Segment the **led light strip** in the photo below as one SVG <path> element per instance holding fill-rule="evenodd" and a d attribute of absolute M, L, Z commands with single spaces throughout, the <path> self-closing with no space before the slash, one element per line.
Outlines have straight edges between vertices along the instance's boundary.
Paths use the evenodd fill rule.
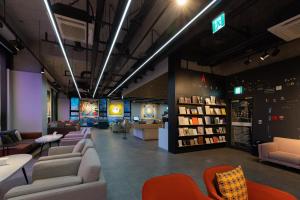
<path fill-rule="evenodd" d="M 64 57 L 69 70 L 74 84 L 78 94 L 79 98 L 81 98 L 81 96 L 75 79 L 74 76 L 72 69 L 70 65 L 69 60 L 68 58 L 65 50 L 59 33 L 57 28 L 56 23 L 51 10 L 48 0 L 44 0 L 44 3 L 47 10 L 48 16 L 52 25 L 53 29 L 55 33 L 59 44 Z"/>
<path fill-rule="evenodd" d="M 114 37 L 108 53 L 104 64 L 102 70 L 98 79 L 97 82 L 93 95 L 93 99 L 94 98 L 98 88 L 100 82 L 102 78 L 104 72 L 106 68 L 110 57 L 115 44 L 121 29 L 123 23 L 125 19 L 127 13 L 129 9 L 130 5 L 132 1 L 133 0 L 128 0 L 121 19 L 118 27 Z"/>
<path fill-rule="evenodd" d="M 219 0 L 213 0 L 206 6 L 194 17 L 184 26 L 174 35 L 163 45 L 157 50 L 145 61 L 130 75 L 122 82 L 111 92 L 107 95 L 110 96 L 117 90 L 125 83 L 135 74 L 142 68 L 158 54 L 166 47 L 177 37 L 185 30 L 195 21 L 205 12 L 217 2 Z"/>

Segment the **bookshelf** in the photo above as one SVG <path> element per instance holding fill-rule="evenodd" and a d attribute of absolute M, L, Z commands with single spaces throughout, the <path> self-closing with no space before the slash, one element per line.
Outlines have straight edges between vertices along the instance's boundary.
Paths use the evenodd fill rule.
<path fill-rule="evenodd" d="M 215 96 L 205 97 L 195 96 L 190 97 L 179 97 L 177 101 L 177 142 L 176 147 L 182 151 L 188 150 L 192 148 L 203 149 L 226 145 L 227 143 L 227 126 L 226 122 L 227 116 L 227 106 L 224 100 L 216 98 Z"/>

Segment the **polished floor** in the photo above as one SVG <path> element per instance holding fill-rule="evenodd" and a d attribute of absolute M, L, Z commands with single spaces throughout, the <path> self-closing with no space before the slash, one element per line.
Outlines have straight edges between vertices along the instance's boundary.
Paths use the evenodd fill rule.
<path fill-rule="evenodd" d="M 242 165 L 245 171 L 246 177 L 255 181 L 269 185 L 289 192 L 300 198 L 300 175 L 299 171 L 293 170 L 279 166 L 269 165 L 258 162 L 257 158 L 248 153 L 233 149 L 225 148 L 189 153 L 179 154 L 174 155 L 158 148 L 156 141 L 143 141 L 129 135 L 127 140 L 122 139 L 122 135 L 118 134 L 113 134 L 108 130 L 102 130 L 94 129 L 93 133 L 96 144 L 97 151 L 99 152 L 104 174 L 108 184 L 108 200 L 140 200 L 143 183 L 148 179 L 155 176 L 172 173 L 184 173 L 192 176 L 198 183 L 202 191 L 206 192 L 202 179 L 202 174 L 205 168 L 221 164 L 238 165 Z"/>
<path fill-rule="evenodd" d="M 257 158 L 247 153 L 235 149 L 225 148 L 174 155 L 158 148 L 156 141 L 143 141 L 129 135 L 127 140 L 122 139 L 122 134 L 114 134 L 109 130 L 105 130 L 93 129 L 93 138 L 95 142 L 96 148 L 100 156 L 100 160 L 102 164 L 104 174 L 108 184 L 108 200 L 140 200 L 143 183 L 148 179 L 155 176 L 172 173 L 184 173 L 192 176 L 197 182 L 202 191 L 206 193 L 205 187 L 202 181 L 202 174 L 205 168 L 221 164 L 240 165 L 243 167 L 247 178 L 284 190 L 293 194 L 300 199 L 300 173 L 299 171 L 275 165 L 265 164 L 258 162 Z M 15 186 L 26 184 L 22 172 L 20 171 L 8 180 L 0 184 L 0 198 L 1 200 L 6 191 Z M 35 159 L 25 167 L 28 173 L 29 179 L 31 179 L 31 172 L 32 164 L 37 160 Z"/>

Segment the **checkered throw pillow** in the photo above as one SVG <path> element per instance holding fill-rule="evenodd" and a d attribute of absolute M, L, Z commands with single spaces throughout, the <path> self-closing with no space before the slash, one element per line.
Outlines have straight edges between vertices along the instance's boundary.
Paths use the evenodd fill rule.
<path fill-rule="evenodd" d="M 225 172 L 221 173 L 216 173 L 216 178 L 218 185 L 219 190 L 224 200 L 248 200 L 248 196 L 247 189 L 246 180 L 242 169 L 240 165 L 238 167 L 230 171 Z"/>

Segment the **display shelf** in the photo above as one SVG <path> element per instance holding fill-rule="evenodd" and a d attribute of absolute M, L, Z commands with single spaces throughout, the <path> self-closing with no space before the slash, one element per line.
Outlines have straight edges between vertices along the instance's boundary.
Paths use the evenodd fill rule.
<path fill-rule="evenodd" d="M 226 107 L 228 105 L 218 104 L 203 104 L 206 106 L 210 106 L 215 107 L 213 106 L 218 107 Z"/>
<path fill-rule="evenodd" d="M 204 136 L 213 136 L 222 135 L 226 135 L 228 133 L 214 133 L 212 134 L 204 134 Z"/>
<path fill-rule="evenodd" d="M 204 124 L 204 126 L 227 126 L 227 124 Z"/>
<path fill-rule="evenodd" d="M 191 127 L 204 126 L 203 124 L 201 125 L 177 125 L 180 127 Z"/>
<path fill-rule="evenodd" d="M 200 103 L 202 104 L 190 103 L 176 103 L 179 105 L 183 105 L 196 106 L 202 106 L 206 104 Z"/>
<path fill-rule="evenodd" d="M 177 116 L 198 116 L 202 117 L 206 115 L 202 114 L 177 114 Z"/>
<path fill-rule="evenodd" d="M 199 135 L 188 135 L 182 136 L 178 136 L 178 138 L 183 138 L 192 137 L 196 137 L 203 136 L 201 137 L 205 136 L 203 135 L 197 134 Z"/>

